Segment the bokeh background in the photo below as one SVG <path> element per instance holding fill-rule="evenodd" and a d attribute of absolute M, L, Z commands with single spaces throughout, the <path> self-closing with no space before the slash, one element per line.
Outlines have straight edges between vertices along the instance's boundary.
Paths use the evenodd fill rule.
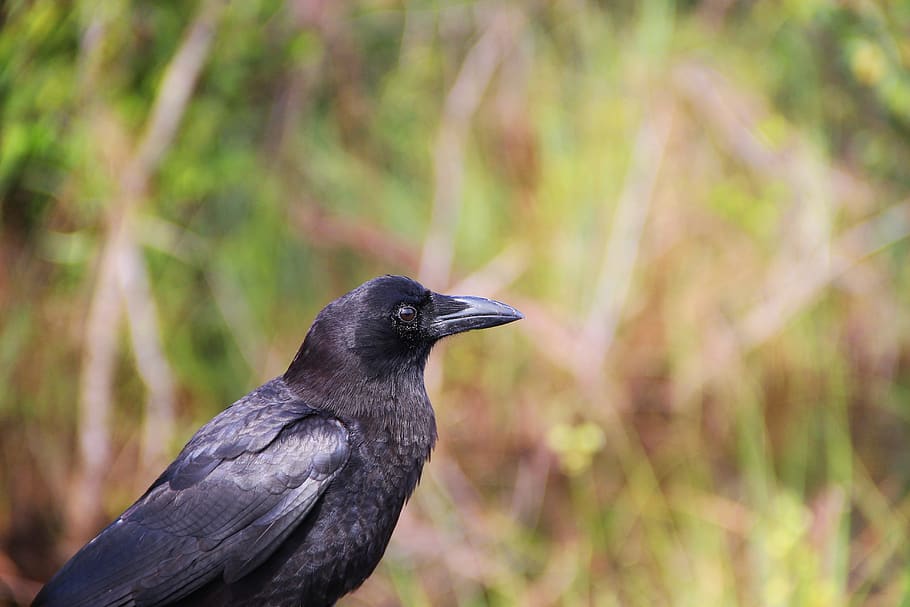
<path fill-rule="evenodd" d="M 259 383 L 283 371 L 321 305 L 378 273 L 407 273 L 437 291 L 495 296 L 523 310 L 524 322 L 446 342 L 435 354 L 427 376 L 440 427 L 440 444 L 375 576 L 341 604 L 354 606 L 655 605 L 907 605 L 910 600 L 910 80 L 910 3 L 866 0 L 661 0 L 485 2 L 279 0 L 111 1 L 7 0 L 0 7 L 0 603 L 26 604 L 42 582 L 79 546 L 139 495 L 200 424 Z"/>

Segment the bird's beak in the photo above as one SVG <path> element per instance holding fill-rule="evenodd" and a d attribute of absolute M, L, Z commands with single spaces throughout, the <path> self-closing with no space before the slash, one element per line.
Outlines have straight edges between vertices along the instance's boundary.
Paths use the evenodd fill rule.
<path fill-rule="evenodd" d="M 430 324 L 431 329 L 437 338 L 470 330 L 488 328 L 512 322 L 524 318 L 518 310 L 502 302 L 475 296 L 450 296 L 434 294 L 434 302 L 437 314 Z"/>

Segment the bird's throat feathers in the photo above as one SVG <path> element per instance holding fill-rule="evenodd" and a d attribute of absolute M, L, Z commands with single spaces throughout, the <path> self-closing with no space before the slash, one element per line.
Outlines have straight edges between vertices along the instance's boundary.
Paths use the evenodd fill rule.
<path fill-rule="evenodd" d="M 424 384 L 424 369 L 429 351 L 396 356 L 375 357 L 369 353 L 359 352 L 355 339 L 345 339 L 317 318 L 283 378 L 291 389 L 306 403 L 322 403 L 321 408 L 339 417 L 373 422 L 386 426 L 391 433 L 404 443 L 423 442 L 431 450 L 436 438 L 435 416 Z"/>

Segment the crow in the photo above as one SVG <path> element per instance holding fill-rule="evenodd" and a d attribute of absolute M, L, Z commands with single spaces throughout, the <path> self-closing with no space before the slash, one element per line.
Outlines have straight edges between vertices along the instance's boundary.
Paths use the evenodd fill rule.
<path fill-rule="evenodd" d="M 460 332 L 496 326 L 524 318 L 519 311 L 503 303 L 479 297 L 441 295 L 404 276 L 386 276 L 373 279 L 330 303 L 317 316 L 287 371 L 244 396 L 199 429 L 173 462 L 133 505 L 73 556 L 39 593 L 32 606 L 100 607 L 201 606 L 329 606 L 359 586 L 370 575 L 382 557 L 403 506 L 415 488 L 437 438 L 435 418 L 422 378 L 430 349 L 440 338 Z"/>

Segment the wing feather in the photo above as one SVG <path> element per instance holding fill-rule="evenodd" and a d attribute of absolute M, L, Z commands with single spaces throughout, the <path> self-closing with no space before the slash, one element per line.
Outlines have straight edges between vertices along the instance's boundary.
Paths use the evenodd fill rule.
<path fill-rule="evenodd" d="M 39 595 L 34 605 L 101 606 L 145 607 L 178 600 L 219 576 L 229 582 L 242 578 L 264 562 L 303 519 L 349 457 L 348 433 L 338 421 L 314 413 L 301 419 L 299 415 L 274 417 L 256 416 L 254 437 L 236 431 L 230 444 L 223 442 L 229 434 L 215 419 L 210 433 L 198 432 L 171 467 L 156 482 L 147 493 L 73 557 Z M 272 424 L 271 430 L 261 429 L 265 420 Z"/>

